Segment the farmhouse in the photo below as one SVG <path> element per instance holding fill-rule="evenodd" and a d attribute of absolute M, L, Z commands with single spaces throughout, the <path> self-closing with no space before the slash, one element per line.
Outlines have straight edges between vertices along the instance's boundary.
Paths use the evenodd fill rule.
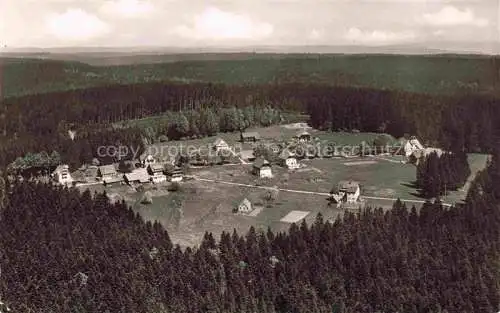
<path fill-rule="evenodd" d="M 167 180 L 166 175 L 164 175 L 164 169 L 163 165 L 159 163 L 154 163 L 156 164 L 150 164 L 147 169 L 148 174 L 151 175 L 151 179 L 153 183 L 157 183 L 164 182 Z"/>
<path fill-rule="evenodd" d="M 214 143 L 213 145 L 213 149 L 217 152 L 221 151 L 222 150 L 229 150 L 229 146 L 223 139 L 219 138 L 217 138 Z"/>
<path fill-rule="evenodd" d="M 69 166 L 67 165 L 59 165 L 54 171 L 51 176 L 60 184 L 64 185 L 68 185 L 72 184 L 74 180 L 73 179 L 69 172 Z"/>
<path fill-rule="evenodd" d="M 252 203 L 246 198 L 244 198 L 238 205 L 235 209 L 235 212 L 238 213 L 249 213 L 253 211 Z"/>
<path fill-rule="evenodd" d="M 338 203 L 354 203 L 358 201 L 360 196 L 360 188 L 358 183 L 353 181 L 340 181 L 337 186 L 334 186 L 330 192 L 332 200 L 334 200 Z"/>
<path fill-rule="evenodd" d="M 253 174 L 258 176 L 262 178 L 268 178 L 272 177 L 271 165 L 268 161 L 261 157 L 260 157 L 258 158 L 257 158 L 253 165 L 253 171 L 252 169 Z"/>
<path fill-rule="evenodd" d="M 109 165 L 100 166 L 98 169 L 98 176 L 102 181 L 105 184 L 109 184 L 113 183 L 120 182 L 122 181 L 122 177 L 119 176 L 113 164 Z"/>
<path fill-rule="evenodd" d="M 259 140 L 260 140 L 260 134 L 257 132 L 242 132 L 240 136 L 241 143 L 242 142 L 255 142 Z"/>
<path fill-rule="evenodd" d="M 299 142 L 309 142 L 311 140 L 311 136 L 308 132 L 304 130 L 304 131 L 299 132 L 295 137 Z"/>
<path fill-rule="evenodd" d="M 281 165 L 289 169 L 296 169 L 300 167 L 298 163 L 294 153 L 293 153 L 288 149 L 284 149 L 279 156 L 280 161 Z"/>
<path fill-rule="evenodd" d="M 139 183 L 146 183 L 150 182 L 150 177 L 146 169 L 142 168 L 134 170 L 130 173 L 124 175 L 125 182 L 128 184 Z"/>
<path fill-rule="evenodd" d="M 168 178 L 170 182 L 178 182 L 183 180 L 183 172 L 181 168 L 180 167 L 176 167 L 166 173 L 168 174 Z"/>

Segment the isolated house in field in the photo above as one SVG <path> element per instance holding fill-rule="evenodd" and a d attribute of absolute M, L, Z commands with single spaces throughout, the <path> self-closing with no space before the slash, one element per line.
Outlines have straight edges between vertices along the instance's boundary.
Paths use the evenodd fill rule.
<path fill-rule="evenodd" d="M 261 135 L 257 132 L 242 132 L 240 135 L 240 141 L 243 142 L 255 142 L 261 139 L 260 136 Z"/>
<path fill-rule="evenodd" d="M 246 198 L 244 198 L 237 206 L 235 209 L 235 213 L 240 213 L 247 214 L 253 211 L 253 207 L 251 202 Z"/>
<path fill-rule="evenodd" d="M 352 181 L 342 181 L 338 183 L 338 185 L 333 187 L 330 193 L 332 200 L 338 203 L 354 203 L 358 201 L 360 196 L 360 188 L 359 183 Z"/>
<path fill-rule="evenodd" d="M 64 185 L 68 185 L 72 184 L 74 180 L 70 174 L 68 165 L 59 165 L 54 171 L 51 175 L 55 180 L 57 182 L 60 184 Z"/>
<path fill-rule="evenodd" d="M 229 150 L 229 146 L 223 139 L 219 138 L 217 138 L 213 144 L 213 149 L 217 152 L 224 150 Z"/>
<path fill-rule="evenodd" d="M 308 132 L 304 130 L 304 131 L 299 132 L 295 137 L 299 142 L 307 142 L 311 141 L 311 136 Z"/>
<path fill-rule="evenodd" d="M 141 184 L 150 182 L 150 177 L 146 169 L 142 168 L 140 168 L 124 175 L 124 179 L 127 184 L 141 183 Z"/>
<path fill-rule="evenodd" d="M 260 157 L 255 160 L 253 167 L 252 173 L 262 178 L 268 178 L 272 177 L 272 174 L 271 165 L 268 161 L 263 158 Z"/>
<path fill-rule="evenodd" d="M 120 182 L 122 181 L 122 177 L 118 175 L 118 174 L 114 165 L 112 163 L 111 165 L 107 165 L 101 166 L 98 169 L 98 176 L 100 179 L 104 184 L 108 184 Z"/>
<path fill-rule="evenodd" d="M 154 163 L 156 164 L 150 164 L 147 169 L 148 173 L 151 177 L 152 182 L 155 183 L 159 183 L 164 182 L 168 179 L 164 173 L 164 167 L 163 165 L 159 163 Z"/>
<path fill-rule="evenodd" d="M 289 149 L 285 149 L 280 153 L 279 157 L 281 165 L 289 169 L 296 169 L 300 167 L 300 166 L 294 153 L 292 153 Z"/>

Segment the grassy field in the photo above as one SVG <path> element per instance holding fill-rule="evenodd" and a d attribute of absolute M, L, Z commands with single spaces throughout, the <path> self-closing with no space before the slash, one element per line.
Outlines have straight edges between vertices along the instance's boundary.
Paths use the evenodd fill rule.
<path fill-rule="evenodd" d="M 334 218 L 343 212 L 329 206 L 326 196 L 280 191 L 274 201 L 268 202 L 265 197 L 267 191 L 257 186 L 276 186 L 283 189 L 328 193 L 339 180 L 354 180 L 360 183 L 363 197 L 397 198 L 421 201 L 411 184 L 415 179 L 415 166 L 401 163 L 402 156 L 382 156 L 384 157 L 331 158 L 302 160 L 303 167 L 292 173 L 279 166 L 273 166 L 274 178 L 267 180 L 262 180 L 250 174 L 252 165 L 232 165 L 190 169 L 190 174 L 205 179 L 252 185 L 254 187 L 245 187 L 193 180 L 183 182 L 181 191 L 171 193 L 167 189 L 168 183 L 146 187 L 153 194 L 153 203 L 148 205 L 139 203 L 143 193 L 124 185 L 113 186 L 105 188 L 99 185 L 90 187 L 92 192 L 106 190 L 109 195 L 118 199 L 123 199 L 147 220 L 158 220 L 165 226 L 174 241 L 182 245 L 197 245 L 206 230 L 218 235 L 223 231 L 236 230 L 243 233 L 253 226 L 259 229 L 270 227 L 277 231 L 285 231 L 290 225 L 279 220 L 293 210 L 310 211 L 305 221 L 312 222 L 319 211 L 328 219 Z M 366 133 L 331 133 L 309 130 L 313 136 L 342 145 L 357 145 L 362 141 L 370 142 L 378 134 Z M 256 129 L 264 139 L 288 138 L 296 134 L 297 130 L 288 128 L 284 125 Z M 255 216 L 235 215 L 232 211 L 245 196 L 254 204 L 263 208 L 261 212 Z M 217 137 L 170 142 L 160 145 L 152 145 L 151 150 L 160 151 L 161 147 L 198 146 L 211 144 Z M 469 160 L 472 173 L 471 178 L 486 165 L 487 156 L 480 154 L 469 154 Z M 466 195 L 466 189 L 451 192 L 442 201 L 451 204 L 461 201 Z M 367 204 L 373 207 L 391 208 L 393 201 L 378 199 L 366 199 Z M 227 133 L 219 135 L 230 144 L 237 144 L 239 133 Z M 414 204 L 419 208 L 420 203 L 408 203 L 409 207 Z"/>
<path fill-rule="evenodd" d="M 496 71 L 491 58 L 478 56 L 439 55 L 425 56 L 382 55 L 286 54 L 249 54 L 236 58 L 231 54 L 219 54 L 217 58 L 198 58 L 191 56 L 191 60 L 173 59 L 163 63 L 157 63 L 153 60 L 143 59 L 150 63 L 110 66 L 94 66 L 73 61 L 63 61 L 5 58 L 0 58 L 3 80 L 2 84 L 4 97 L 88 87 L 110 84 L 125 84 L 156 81 L 197 82 L 213 82 L 229 84 L 259 84 L 301 82 L 310 83 L 321 83 L 340 86 L 356 86 L 416 92 L 447 94 L 464 91 L 471 92 L 492 92 L 496 78 Z"/>

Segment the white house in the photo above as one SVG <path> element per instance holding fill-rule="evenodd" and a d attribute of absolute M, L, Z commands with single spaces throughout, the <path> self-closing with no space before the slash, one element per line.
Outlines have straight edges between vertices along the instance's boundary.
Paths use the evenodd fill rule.
<path fill-rule="evenodd" d="M 53 179 L 54 179 L 60 184 L 64 185 L 68 185 L 72 184 L 74 180 L 70 174 L 68 165 L 59 165 L 54 171 L 51 175 Z"/>
<path fill-rule="evenodd" d="M 294 153 L 293 153 L 288 149 L 284 149 L 279 156 L 280 160 L 282 166 L 286 167 L 289 169 L 296 169 L 300 167 L 300 166 L 296 158 Z"/>
<path fill-rule="evenodd" d="M 148 155 L 143 159 L 142 163 L 144 167 L 147 167 L 152 164 L 155 164 L 156 162 L 155 158 L 151 155 Z"/>
<path fill-rule="evenodd" d="M 222 150 L 228 150 L 230 149 L 228 144 L 223 139 L 219 138 L 217 138 L 214 143 L 213 145 L 213 149 L 217 152 L 221 151 Z"/>
<path fill-rule="evenodd" d="M 354 203 L 358 201 L 360 196 L 360 188 L 359 183 L 352 181 L 340 181 L 336 187 L 332 188 L 331 194 L 331 198 L 335 200 L 338 203 Z"/>
<path fill-rule="evenodd" d="M 253 211 L 253 208 L 251 202 L 246 198 L 244 198 L 237 207 L 236 210 L 237 213 L 249 213 Z"/>
<path fill-rule="evenodd" d="M 271 164 L 266 160 L 260 157 L 258 158 L 257 158 L 253 165 L 253 171 L 252 171 L 254 175 L 257 175 L 262 178 L 270 178 L 274 175 L 272 175 Z"/>
<path fill-rule="evenodd" d="M 424 148 L 424 147 L 415 136 L 413 136 L 405 143 L 404 147 L 404 151 L 405 155 L 407 158 L 415 152 L 416 151 L 425 149 Z"/>

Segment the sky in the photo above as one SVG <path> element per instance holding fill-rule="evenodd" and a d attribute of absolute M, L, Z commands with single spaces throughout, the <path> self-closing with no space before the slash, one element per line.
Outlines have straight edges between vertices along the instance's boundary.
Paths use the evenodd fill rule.
<path fill-rule="evenodd" d="M 99 46 L 114 47 L 161 46 L 170 47 L 278 45 L 368 45 L 372 46 L 453 41 L 479 45 L 486 42 L 498 42 L 500 38 L 499 23 L 500 13 L 498 0 L 227 0 L 223 1 L 209 0 L 0 0 L 0 45 L 10 47 L 38 47 Z"/>

